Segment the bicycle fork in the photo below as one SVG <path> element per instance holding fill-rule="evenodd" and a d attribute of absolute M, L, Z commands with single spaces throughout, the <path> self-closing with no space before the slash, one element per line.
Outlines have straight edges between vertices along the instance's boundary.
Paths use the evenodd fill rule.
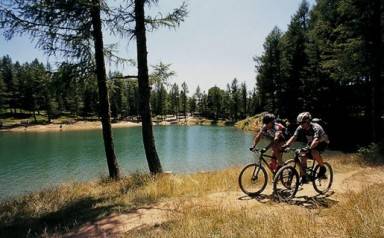
<path fill-rule="evenodd" d="M 261 168 L 261 160 L 259 157 L 259 163 L 257 165 L 259 166 L 255 166 L 255 168 L 253 172 L 252 181 L 256 181 L 258 178 L 258 174 Z"/>

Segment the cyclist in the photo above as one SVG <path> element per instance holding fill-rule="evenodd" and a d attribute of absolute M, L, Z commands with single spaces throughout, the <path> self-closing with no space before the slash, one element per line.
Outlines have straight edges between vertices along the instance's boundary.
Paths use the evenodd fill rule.
<path fill-rule="evenodd" d="M 271 141 L 267 148 L 272 147 L 272 156 L 273 158 L 271 162 L 270 166 L 272 170 L 277 171 L 279 167 L 283 165 L 282 156 L 282 152 L 281 147 L 285 141 L 285 127 L 281 124 L 276 122 L 274 114 L 267 113 L 263 116 L 262 123 L 263 121 L 263 126 L 255 136 L 253 140 L 253 149 L 257 145 L 261 138 L 264 137 Z"/>
<path fill-rule="evenodd" d="M 316 160 L 321 167 L 320 168 L 318 176 L 319 178 L 325 177 L 326 169 L 323 165 L 323 161 L 320 155 L 320 152 L 324 151 L 328 144 L 329 144 L 329 140 L 327 135 L 322 127 L 317 123 L 312 122 L 312 115 L 308 112 L 303 112 L 298 115 L 297 120 L 298 126 L 294 134 L 281 148 L 285 148 L 291 145 L 300 135 L 304 135 L 306 137 L 308 145 L 308 149 L 309 151 L 306 157 L 303 158 L 302 163 L 302 169 L 300 170 L 300 174 L 302 178 L 302 183 L 308 182 L 304 172 L 307 166 L 307 157 L 310 156 L 315 160 Z"/>

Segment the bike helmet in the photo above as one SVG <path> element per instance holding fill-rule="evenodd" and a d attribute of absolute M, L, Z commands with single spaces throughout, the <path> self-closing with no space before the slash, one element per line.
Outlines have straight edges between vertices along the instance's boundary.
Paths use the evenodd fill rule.
<path fill-rule="evenodd" d="M 264 123 L 262 124 L 267 124 L 274 121 L 275 119 L 275 115 L 270 113 L 266 113 L 263 117 L 262 122 Z"/>
<path fill-rule="evenodd" d="M 297 123 L 299 124 L 305 121 L 311 121 L 312 117 L 310 113 L 308 112 L 304 112 L 300 113 L 297 117 Z"/>

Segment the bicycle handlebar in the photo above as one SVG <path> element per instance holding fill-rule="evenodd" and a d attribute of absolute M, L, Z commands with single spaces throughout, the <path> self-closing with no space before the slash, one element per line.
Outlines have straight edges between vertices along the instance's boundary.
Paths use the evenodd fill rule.
<path fill-rule="evenodd" d="M 258 149 L 259 148 L 250 147 L 249 150 L 253 152 L 257 152 L 264 153 L 268 150 L 268 148 L 264 148 Z M 285 148 L 281 151 L 284 153 L 291 151 L 292 149 L 288 147 Z"/>
<path fill-rule="evenodd" d="M 282 149 L 283 154 L 284 153 L 288 152 L 292 150 L 290 147 L 286 147 Z"/>
<path fill-rule="evenodd" d="M 267 148 L 263 148 L 259 149 L 254 147 L 250 147 L 249 150 L 253 152 L 257 152 L 264 153 L 267 151 Z"/>
<path fill-rule="evenodd" d="M 295 152 L 298 154 L 304 152 L 302 153 L 306 153 L 310 151 L 310 147 L 308 146 L 305 147 L 296 149 Z"/>

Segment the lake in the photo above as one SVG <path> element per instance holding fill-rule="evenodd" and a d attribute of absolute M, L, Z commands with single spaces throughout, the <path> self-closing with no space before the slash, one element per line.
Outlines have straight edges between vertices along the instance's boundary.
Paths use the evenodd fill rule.
<path fill-rule="evenodd" d="M 101 130 L 35 133 L 31 132 L 20 133 L 10 132 L 0 132 L 0 200 L 30 191 L 34 191 L 60 183 L 76 181 L 85 181 L 107 175 L 107 166 L 102 139 Z M 232 127 L 204 126 L 178 126 L 155 126 L 154 130 L 157 149 L 164 170 L 169 170 L 178 173 L 185 173 L 199 171 L 215 170 L 236 165 L 242 165 L 252 160 L 253 156 L 248 149 L 254 135 Z M 149 171 L 142 142 L 141 127 L 119 128 L 113 129 L 114 143 L 118 161 L 123 175 L 127 175 L 136 171 Z"/>

